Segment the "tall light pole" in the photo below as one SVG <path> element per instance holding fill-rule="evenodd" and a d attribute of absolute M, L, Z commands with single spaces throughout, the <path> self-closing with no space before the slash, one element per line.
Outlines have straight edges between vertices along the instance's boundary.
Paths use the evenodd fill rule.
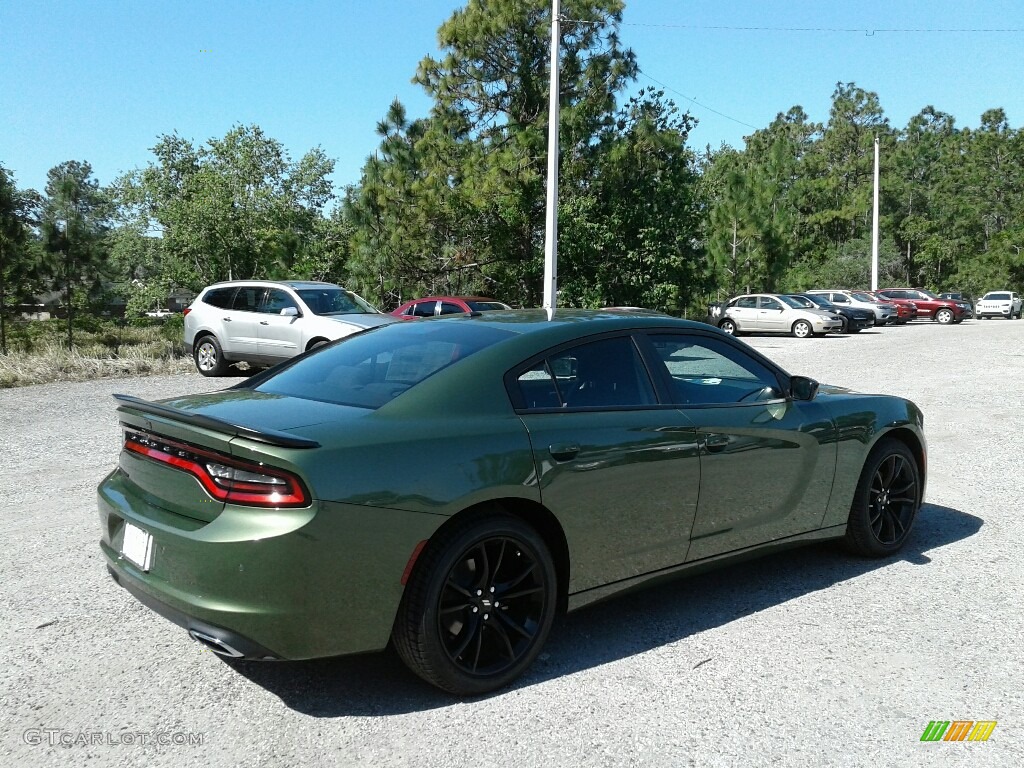
<path fill-rule="evenodd" d="M 560 0 L 552 0 L 552 20 L 550 66 L 548 156 L 546 212 L 544 290 L 543 307 L 551 312 L 556 307 L 557 283 L 557 216 L 558 194 L 559 130 L 559 85 Z"/>
<path fill-rule="evenodd" d="M 874 170 L 873 209 L 872 248 L 872 265 L 871 290 L 875 292 L 878 288 L 879 244 L 879 139 L 877 135 L 874 140 Z"/>

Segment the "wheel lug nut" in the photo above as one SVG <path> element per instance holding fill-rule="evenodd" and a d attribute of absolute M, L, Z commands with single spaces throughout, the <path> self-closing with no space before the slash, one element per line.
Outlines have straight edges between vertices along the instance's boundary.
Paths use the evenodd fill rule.
<path fill-rule="evenodd" d="M 489 615 L 488 614 L 484 614 L 483 617 L 484 620 L 488 620 L 489 619 Z"/>
<path fill-rule="evenodd" d="M 476 593 L 477 596 L 481 596 L 482 594 L 482 590 L 477 590 Z"/>
<path fill-rule="evenodd" d="M 475 606 L 472 607 L 472 612 L 475 613 L 477 613 L 479 609 Z"/>
<path fill-rule="evenodd" d="M 489 590 L 492 593 L 496 592 L 495 591 L 495 587 L 491 586 Z"/>

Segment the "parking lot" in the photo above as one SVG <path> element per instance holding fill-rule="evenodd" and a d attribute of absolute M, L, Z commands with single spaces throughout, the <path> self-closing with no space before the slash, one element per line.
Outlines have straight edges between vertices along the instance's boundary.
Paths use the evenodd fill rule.
<path fill-rule="evenodd" d="M 827 338 L 744 337 L 791 372 L 855 389 L 907 396 L 923 408 L 929 448 L 926 502 L 905 552 L 891 560 L 865 562 L 829 545 L 809 547 L 666 585 L 574 613 L 557 626 L 539 662 L 511 688 L 478 700 L 454 700 L 412 677 L 392 652 L 330 661 L 229 664 L 190 640 L 185 632 L 139 604 L 109 579 L 100 552 L 94 486 L 115 465 L 120 444 L 112 392 L 153 399 L 220 388 L 234 382 L 192 375 L 97 381 L 0 390 L 0 432 L 4 449 L 0 493 L 7 503 L 0 564 L 0 765 L 175 766 L 203 762 L 209 765 L 526 766 L 944 765 L 1009 766 L 1024 765 L 1024 617 L 1020 597 L 1024 584 L 1024 321 L 970 321 L 951 327 L 925 322 Z M 998 721 L 987 742 L 924 743 L 920 736 L 932 720 Z"/>

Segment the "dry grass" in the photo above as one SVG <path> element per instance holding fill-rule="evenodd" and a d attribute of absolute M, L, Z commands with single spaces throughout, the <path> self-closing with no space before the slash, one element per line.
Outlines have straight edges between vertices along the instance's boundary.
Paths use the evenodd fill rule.
<path fill-rule="evenodd" d="M 191 372 L 194 368 L 191 358 L 185 355 L 176 329 L 153 325 L 144 327 L 118 326 L 108 323 L 86 330 L 75 330 L 75 348 L 68 350 L 62 338 L 66 326 L 44 321 L 16 328 L 9 339 L 9 354 L 0 354 L 0 388 L 5 388 L 61 381 L 82 381 L 90 379 Z"/>

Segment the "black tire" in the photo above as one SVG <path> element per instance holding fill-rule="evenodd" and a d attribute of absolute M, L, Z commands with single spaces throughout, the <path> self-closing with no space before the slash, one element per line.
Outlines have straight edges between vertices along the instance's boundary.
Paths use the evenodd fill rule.
<path fill-rule="evenodd" d="M 935 312 L 935 320 L 941 324 L 949 324 L 953 322 L 954 318 L 954 313 L 949 308 L 941 308 Z"/>
<path fill-rule="evenodd" d="M 722 320 L 719 325 L 720 329 L 727 334 L 732 335 L 738 335 L 738 330 L 734 321 L 728 318 Z"/>
<path fill-rule="evenodd" d="M 843 315 L 840 315 L 841 328 L 838 332 L 841 334 L 845 334 L 849 332 L 849 322 L 848 318 Z"/>
<path fill-rule="evenodd" d="M 905 444 L 892 438 L 883 438 L 869 454 L 856 488 L 844 541 L 847 548 L 856 554 L 873 557 L 889 556 L 902 548 L 911 530 L 921 504 L 921 488 L 920 473 L 917 461 Z"/>
<path fill-rule="evenodd" d="M 535 659 L 545 642 L 557 610 L 557 576 L 549 550 L 538 533 L 519 518 L 496 511 L 455 525 L 432 540 L 419 558 L 404 593 L 391 638 L 400 657 L 414 673 L 435 686 L 458 696 L 480 695 L 505 686 L 519 676 Z"/>
<path fill-rule="evenodd" d="M 193 346 L 193 358 L 198 372 L 204 376 L 215 377 L 224 375 L 228 367 L 228 363 L 224 358 L 220 344 L 213 335 L 207 335 L 200 338 Z"/>
<path fill-rule="evenodd" d="M 794 337 L 801 338 L 811 338 L 814 334 L 811 324 L 805 320 L 798 320 L 792 324 L 791 332 Z"/>
<path fill-rule="evenodd" d="M 307 351 L 308 351 L 324 346 L 330 342 L 325 339 L 316 339 L 307 346 Z"/>

